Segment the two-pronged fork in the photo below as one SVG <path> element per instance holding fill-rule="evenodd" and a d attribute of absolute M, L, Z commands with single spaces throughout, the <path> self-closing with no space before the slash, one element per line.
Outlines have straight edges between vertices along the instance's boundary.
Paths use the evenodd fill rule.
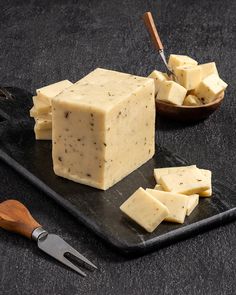
<path fill-rule="evenodd" d="M 23 204 L 18 201 L 14 200 L 8 200 L 0 203 L 0 227 L 4 228 L 4 229 L 18 233 L 24 236 L 37 242 L 39 248 L 56 259 L 72 269 L 81 275 L 86 276 L 84 272 L 80 270 L 80 268 L 73 264 L 71 261 L 76 260 L 86 266 L 97 269 L 97 267 L 62 239 L 58 236 L 54 234 L 50 234 L 45 230 L 42 227 L 31 215 L 27 208 Z M 70 260 L 68 259 L 70 256 Z"/>

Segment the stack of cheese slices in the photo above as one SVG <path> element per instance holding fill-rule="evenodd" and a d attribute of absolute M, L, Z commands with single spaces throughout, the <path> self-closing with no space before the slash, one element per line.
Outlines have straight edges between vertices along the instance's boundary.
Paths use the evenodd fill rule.
<path fill-rule="evenodd" d="M 38 140 L 51 140 L 52 136 L 52 121 L 51 102 L 52 98 L 59 94 L 65 89 L 74 84 L 67 80 L 65 80 L 46 86 L 36 90 L 36 96 L 32 96 L 34 106 L 30 109 L 30 116 L 35 119 L 35 128 L 34 126 L 35 138 Z"/>
<path fill-rule="evenodd" d="M 140 188 L 123 203 L 120 208 L 122 212 L 149 232 L 154 231 L 157 226 L 163 221 L 179 223 L 183 224 L 186 216 L 189 216 L 199 203 L 199 197 L 211 197 L 212 193 L 211 174 L 211 170 L 199 169 L 195 165 L 190 166 L 162 168 L 154 169 L 154 174 L 157 184 L 154 189 L 146 189 Z"/>
<path fill-rule="evenodd" d="M 156 99 L 177 105 L 194 106 L 199 106 L 205 104 L 209 104 L 224 94 L 224 92 L 228 85 L 219 77 L 215 62 L 198 65 L 197 61 L 185 55 L 177 55 L 171 54 L 168 63 L 169 66 L 172 70 L 175 76 L 173 77 L 169 77 L 164 73 L 155 70 L 148 76 L 154 79 Z"/>

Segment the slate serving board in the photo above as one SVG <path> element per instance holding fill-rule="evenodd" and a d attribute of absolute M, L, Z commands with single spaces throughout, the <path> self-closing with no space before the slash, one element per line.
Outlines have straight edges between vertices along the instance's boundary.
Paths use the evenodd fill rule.
<path fill-rule="evenodd" d="M 152 234 L 148 233 L 121 214 L 119 207 L 138 187 L 154 187 L 155 183 L 152 170 L 157 167 L 178 166 L 191 164 L 170 151 L 157 145 L 155 157 L 121 181 L 105 192 L 58 177 L 52 172 L 51 141 L 35 141 L 33 127 L 34 121 L 29 118 L 29 110 L 32 106 L 32 94 L 22 89 L 8 87 L 0 90 L 0 159 L 4 161 L 53 199 L 103 239 L 124 253 L 130 253 L 139 254 L 144 253 L 152 249 L 156 249 L 211 228 L 236 219 L 236 193 L 219 181 L 213 178 L 213 189 L 214 193 L 212 198 L 201 198 L 199 205 L 187 219 L 183 225 L 163 222 Z"/>

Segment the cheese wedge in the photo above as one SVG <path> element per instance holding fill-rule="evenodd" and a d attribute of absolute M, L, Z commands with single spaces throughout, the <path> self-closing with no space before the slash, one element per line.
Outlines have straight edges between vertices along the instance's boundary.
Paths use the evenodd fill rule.
<path fill-rule="evenodd" d="M 147 189 L 145 190 L 153 196 L 153 197 L 159 201 L 168 208 L 169 212 L 169 214 L 164 220 L 166 221 L 180 223 L 184 223 L 185 218 L 187 210 L 188 200 L 188 196 L 182 195 L 184 194 L 179 194 L 161 191 L 151 189 Z"/>
<path fill-rule="evenodd" d="M 51 140 L 52 138 L 52 130 L 50 129 L 47 130 L 41 129 L 40 130 L 36 128 L 36 125 L 34 128 L 35 136 L 36 140 Z"/>
<path fill-rule="evenodd" d="M 160 88 L 160 86 L 163 81 L 167 81 L 168 79 L 168 75 L 159 71 L 155 70 L 147 77 L 155 79 L 154 80 L 155 88 L 155 95 L 157 94 Z"/>
<path fill-rule="evenodd" d="M 188 195 L 187 210 L 186 215 L 189 216 L 193 211 L 199 203 L 199 196 L 198 194 L 194 194 L 189 196 Z"/>
<path fill-rule="evenodd" d="M 175 173 L 173 173 L 161 176 L 160 181 L 160 183 L 164 190 L 166 191 L 189 195 L 199 193 L 209 189 L 210 188 L 209 181 L 201 172 L 200 169 L 196 168 L 194 169 L 190 169 L 186 171 Z"/>
<path fill-rule="evenodd" d="M 120 207 L 120 210 L 126 215 L 142 227 L 149 232 L 153 232 L 156 228 L 169 214 L 169 210 L 163 204 L 142 188 L 139 188 L 136 192 L 129 197 Z"/>
<path fill-rule="evenodd" d="M 34 107 L 33 111 L 34 111 L 39 115 L 37 116 L 44 114 L 50 113 L 51 111 L 51 106 L 47 103 L 38 98 L 38 97 L 35 96 L 31 99 L 33 99 Z M 32 110 L 31 113 L 32 115 Z"/>
<path fill-rule="evenodd" d="M 161 176 L 171 173 L 174 173 L 183 172 L 190 169 L 196 168 L 196 165 L 192 165 L 190 166 L 185 166 L 173 167 L 157 168 L 154 169 L 154 176 L 157 183 L 159 184 Z"/>
<path fill-rule="evenodd" d="M 52 84 L 48 85 L 44 87 L 40 88 L 36 90 L 37 96 L 37 97 L 43 101 L 47 104 L 51 105 L 51 99 L 57 95 L 65 89 L 73 85 L 69 80 L 65 80 Z"/>

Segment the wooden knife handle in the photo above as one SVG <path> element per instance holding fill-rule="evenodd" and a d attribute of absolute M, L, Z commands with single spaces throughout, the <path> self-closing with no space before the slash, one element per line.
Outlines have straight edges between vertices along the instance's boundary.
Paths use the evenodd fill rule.
<path fill-rule="evenodd" d="M 155 46 L 158 51 L 163 50 L 164 48 L 161 41 L 155 25 L 151 12 L 147 12 L 143 15 L 143 19 L 148 31 L 149 31 L 150 34 L 153 42 Z"/>
<path fill-rule="evenodd" d="M 16 200 L 8 200 L 1 203 L 0 204 L 0 227 L 1 227 L 9 231 L 11 231 L 22 235 L 30 239 L 31 239 L 31 235 L 34 230 L 39 227 L 41 227 L 41 225 L 33 218 L 28 210 L 23 204 Z"/>

